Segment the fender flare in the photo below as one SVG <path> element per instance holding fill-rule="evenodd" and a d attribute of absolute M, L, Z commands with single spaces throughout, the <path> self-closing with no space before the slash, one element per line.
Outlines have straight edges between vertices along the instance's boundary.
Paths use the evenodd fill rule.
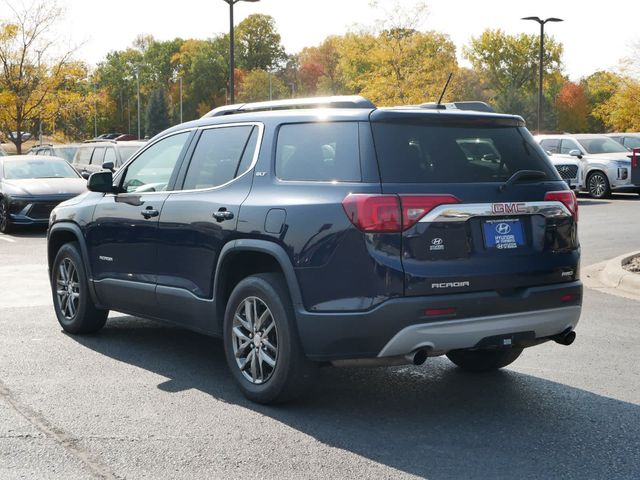
<path fill-rule="evenodd" d="M 303 305 L 302 296 L 295 272 L 290 258 L 282 246 L 271 241 L 251 239 L 240 239 L 228 242 L 222 249 L 217 263 L 214 280 L 214 298 L 216 298 L 220 287 L 220 272 L 224 264 L 225 260 L 229 255 L 244 251 L 259 252 L 272 256 L 278 263 L 284 275 L 295 311 Z"/>
<path fill-rule="evenodd" d="M 47 254 L 49 271 L 56 256 L 52 258 L 51 251 L 49 248 L 49 243 L 52 237 L 58 232 L 64 232 L 73 234 L 80 247 L 80 252 L 83 260 L 85 272 L 87 276 L 87 281 L 91 297 L 94 303 L 100 308 L 102 307 L 95 290 L 91 265 L 85 239 L 83 234 L 79 226 L 72 222 L 65 221 L 56 223 L 49 227 L 49 230 L 47 236 Z M 49 279 L 51 279 L 50 271 L 49 273 Z"/>

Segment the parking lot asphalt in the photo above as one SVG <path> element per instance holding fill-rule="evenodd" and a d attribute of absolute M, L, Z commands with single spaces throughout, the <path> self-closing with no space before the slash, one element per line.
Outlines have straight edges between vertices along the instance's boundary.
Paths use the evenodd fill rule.
<path fill-rule="evenodd" d="M 584 308 L 576 341 L 570 348 L 549 343 L 525 351 L 518 361 L 501 372 L 479 375 L 461 373 L 445 358 L 429 359 L 424 366 L 368 369 L 322 369 L 316 386 L 302 402 L 275 407 L 258 406 L 242 398 L 227 370 L 220 341 L 153 322 L 112 313 L 106 327 L 98 335 L 75 337 L 63 334 L 54 317 L 46 277 L 46 239 L 43 231 L 28 230 L 0 238 L 0 478 L 80 478 L 415 478 L 446 479 L 475 478 L 601 478 L 640 479 L 640 302 L 585 289 Z M 617 196 L 607 201 L 580 200 L 580 234 L 584 267 L 638 249 L 640 234 L 640 196 Z"/>

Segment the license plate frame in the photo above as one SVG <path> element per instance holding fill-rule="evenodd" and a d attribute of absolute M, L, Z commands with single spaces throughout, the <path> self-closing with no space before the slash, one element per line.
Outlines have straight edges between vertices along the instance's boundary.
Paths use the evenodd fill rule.
<path fill-rule="evenodd" d="M 515 218 L 505 218 L 501 219 L 489 219 L 482 222 L 483 237 L 486 248 L 492 250 L 516 250 L 526 246 L 526 240 L 523 222 L 519 219 Z"/>

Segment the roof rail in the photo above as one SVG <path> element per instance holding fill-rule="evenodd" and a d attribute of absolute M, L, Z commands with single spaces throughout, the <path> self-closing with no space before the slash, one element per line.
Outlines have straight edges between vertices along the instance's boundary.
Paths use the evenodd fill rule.
<path fill-rule="evenodd" d="M 112 139 L 96 138 L 97 139 L 92 139 L 83 141 L 83 143 L 117 143 L 116 140 Z"/>
<path fill-rule="evenodd" d="M 292 99 L 261 102 L 229 105 L 216 108 L 204 115 L 202 118 L 214 117 L 240 113 L 277 110 L 294 109 L 321 108 L 367 108 L 372 109 L 376 108 L 374 104 L 366 98 L 359 96 L 329 96 L 327 97 L 316 97 Z"/>

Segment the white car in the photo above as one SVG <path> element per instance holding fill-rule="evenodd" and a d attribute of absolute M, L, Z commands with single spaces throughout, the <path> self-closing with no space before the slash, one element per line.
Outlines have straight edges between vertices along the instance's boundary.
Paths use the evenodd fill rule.
<path fill-rule="evenodd" d="M 640 148 L 640 133 L 610 133 L 605 135 L 612 138 L 630 150 Z"/>
<path fill-rule="evenodd" d="M 632 183 L 631 160 L 631 154 L 626 148 L 614 140 L 604 135 L 596 134 L 561 134 L 557 135 L 541 135 L 534 137 L 543 149 L 548 152 L 557 169 L 562 165 L 578 165 L 577 188 L 588 192 L 592 198 L 606 198 L 613 192 L 640 192 L 640 182 Z"/>

